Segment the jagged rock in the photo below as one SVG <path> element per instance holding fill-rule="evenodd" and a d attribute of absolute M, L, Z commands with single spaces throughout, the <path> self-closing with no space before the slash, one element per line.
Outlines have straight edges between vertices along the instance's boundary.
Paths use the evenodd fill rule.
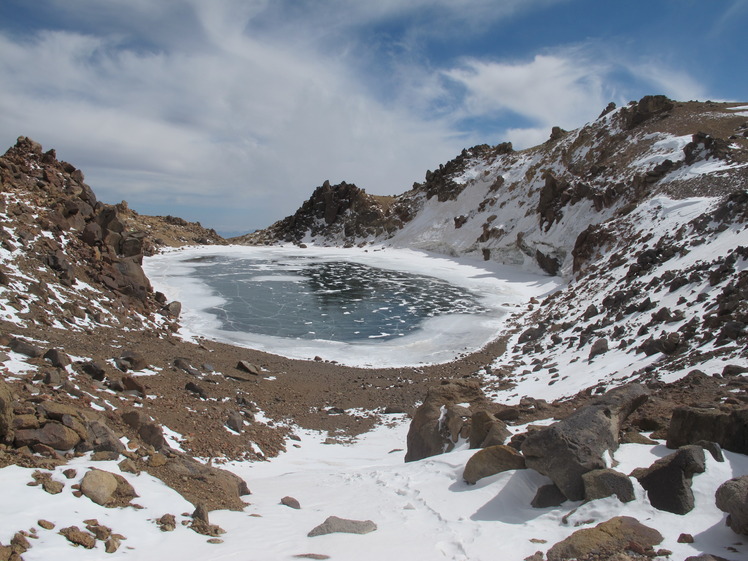
<path fill-rule="evenodd" d="M 748 534 L 748 475 L 743 475 L 729 480 L 722 484 L 715 493 L 716 505 L 722 511 L 728 513 L 726 523 L 733 531 L 739 534 Z"/>
<path fill-rule="evenodd" d="M 0 444 L 7 444 L 12 442 L 14 438 L 14 421 L 13 398 L 9 386 L 0 377 Z"/>
<path fill-rule="evenodd" d="M 584 486 L 584 496 L 585 500 L 593 500 L 610 496 L 616 495 L 621 502 L 630 502 L 635 498 L 633 485 L 629 477 L 622 473 L 611 469 L 592 470 L 582 475 Z"/>
<path fill-rule="evenodd" d="M 59 368 L 64 368 L 72 364 L 72 361 L 68 355 L 62 351 L 58 349 L 49 349 L 43 356 L 43 358 L 47 359 L 54 367 Z"/>
<path fill-rule="evenodd" d="M 9 346 L 11 350 L 15 352 L 31 358 L 36 358 L 41 357 L 44 353 L 43 349 L 32 343 L 21 338 L 15 337 L 10 342 Z"/>
<path fill-rule="evenodd" d="M 182 307 L 181 303 L 177 301 L 173 301 L 165 306 L 165 310 L 169 316 L 177 318 L 181 313 Z"/>
<path fill-rule="evenodd" d="M 178 357 L 173 362 L 174 367 L 180 369 L 186 373 L 196 377 L 201 377 L 202 373 L 191 365 L 188 359 L 184 358 Z"/>
<path fill-rule="evenodd" d="M 208 511 L 205 505 L 200 502 L 192 514 L 192 521 L 189 527 L 196 532 L 205 535 L 212 536 L 216 536 L 226 533 L 220 526 L 212 524 L 209 521 Z"/>
<path fill-rule="evenodd" d="M 300 505 L 299 501 L 293 497 L 289 496 L 286 496 L 281 499 L 281 504 L 297 510 L 301 508 Z"/>
<path fill-rule="evenodd" d="M 729 560 L 720 556 L 709 554 L 704 553 L 697 556 L 690 556 L 684 560 L 687 561 L 729 561 Z"/>
<path fill-rule="evenodd" d="M 176 530 L 176 519 L 174 515 L 167 513 L 160 517 L 161 518 L 156 519 L 156 523 L 159 527 L 162 532 L 167 532 Z"/>
<path fill-rule="evenodd" d="M 59 534 L 63 535 L 68 541 L 75 545 L 80 545 L 87 549 L 94 549 L 96 542 L 95 536 L 81 530 L 76 525 L 60 529 Z"/>
<path fill-rule="evenodd" d="M 249 362 L 244 360 L 240 360 L 237 365 L 237 369 L 242 370 L 240 371 L 246 372 L 255 376 L 259 376 L 261 370 L 257 366 Z"/>
<path fill-rule="evenodd" d="M 609 344 L 607 339 L 602 338 L 595 341 L 590 349 L 588 360 L 591 361 L 595 357 L 599 355 L 607 352 L 609 348 Z"/>
<path fill-rule="evenodd" d="M 723 448 L 730 451 L 743 454 L 748 454 L 748 408 L 736 409 L 728 413 L 715 409 L 704 409 L 684 406 L 674 409 L 667 434 L 667 447 L 672 448 L 678 448 L 687 444 L 694 444 L 702 440 L 714 442 Z"/>
<path fill-rule="evenodd" d="M 694 499 L 691 484 L 692 478 L 695 474 L 704 472 L 706 468 L 703 448 L 696 446 L 685 446 L 676 452 L 658 460 L 648 468 L 637 470 L 632 474 L 647 492 L 650 502 L 655 508 L 677 514 L 686 514 L 694 508 Z"/>
<path fill-rule="evenodd" d="M 462 403 L 470 403 L 486 399 L 477 381 L 467 380 L 457 380 L 452 382 L 433 387 L 429 389 L 423 404 L 416 411 L 410 425 L 407 438 L 407 452 L 404 460 L 408 462 L 443 453 L 453 447 L 458 435 L 449 433 L 445 421 L 447 406 Z"/>
<path fill-rule="evenodd" d="M 635 383 L 612 390 L 589 405 L 577 411 L 565 419 L 543 429 L 530 432 L 522 444 L 521 449 L 528 467 L 548 476 L 556 484 L 566 497 L 572 500 L 581 500 L 584 496 L 583 474 L 589 471 L 606 468 L 603 456 L 605 452 L 617 449 L 621 423 L 638 407 L 646 401 L 649 392 L 642 386 Z"/>
<path fill-rule="evenodd" d="M 76 451 L 80 452 L 91 451 L 96 453 L 101 452 L 109 452 L 121 454 L 125 449 L 117 434 L 113 431 L 103 422 L 99 420 L 93 420 L 86 423 L 87 438 L 76 447 Z"/>
<path fill-rule="evenodd" d="M 483 448 L 503 444 L 511 435 L 505 423 L 486 411 L 481 411 L 474 412 L 471 417 L 470 439 L 470 448 Z"/>
<path fill-rule="evenodd" d="M 146 369 L 150 366 L 146 358 L 140 353 L 136 351 L 126 351 L 115 360 L 118 364 L 123 366 L 122 370 L 126 372 L 129 370 L 133 370 L 137 371 Z"/>
<path fill-rule="evenodd" d="M 235 410 L 231 410 L 228 414 L 228 418 L 226 424 L 229 428 L 237 432 L 241 433 L 244 429 L 244 417 L 240 412 Z"/>
<path fill-rule="evenodd" d="M 15 431 L 15 447 L 28 446 L 32 446 L 37 443 L 45 445 L 57 450 L 65 451 L 73 449 L 81 440 L 80 434 L 58 422 L 51 421 L 44 424 L 42 428 L 38 429 L 26 429 Z"/>
<path fill-rule="evenodd" d="M 463 475 L 463 479 L 470 484 L 474 484 L 479 480 L 485 477 L 506 471 L 520 469 L 525 469 L 525 461 L 522 455 L 512 447 L 501 445 L 497 445 L 481 449 L 470 458 L 466 464 Z"/>
<path fill-rule="evenodd" d="M 105 375 L 106 371 L 104 362 L 93 360 L 85 362 L 81 366 L 81 370 L 95 380 L 102 381 L 105 379 Z"/>
<path fill-rule="evenodd" d="M 94 502 L 100 505 L 110 507 L 119 506 L 123 504 L 127 504 L 134 498 L 138 496 L 130 484 L 122 476 L 105 471 L 96 469 L 91 469 L 84 476 L 81 482 L 80 487 L 82 494 L 89 498 Z"/>
<path fill-rule="evenodd" d="M 377 530 L 376 524 L 370 520 L 364 520 L 364 521 L 345 519 L 334 516 L 330 516 L 321 524 L 311 530 L 308 534 L 309 537 L 313 537 L 333 533 L 341 533 L 364 534 Z"/>
<path fill-rule="evenodd" d="M 138 435 L 144 443 L 150 445 L 156 450 L 160 450 L 168 446 L 161 427 L 144 413 L 138 410 L 132 410 L 126 412 L 121 415 L 122 420 L 136 431 Z"/>
<path fill-rule="evenodd" d="M 657 530 L 647 527 L 633 518 L 625 516 L 619 516 L 599 524 L 593 528 L 579 529 L 567 538 L 551 547 L 547 553 L 547 561 L 561 561 L 586 558 L 593 555 L 601 556 L 608 555 L 630 549 L 632 544 L 638 544 L 641 549 L 646 550 L 662 542 L 663 537 Z"/>
<path fill-rule="evenodd" d="M 231 472 L 203 464 L 184 454 L 170 453 L 166 464 L 157 468 L 149 467 L 148 471 L 156 475 L 163 474 L 168 484 L 193 504 L 202 504 L 209 510 L 223 509 L 240 510 L 246 506 L 241 497 L 249 495 L 250 491 L 245 481 Z"/>
<path fill-rule="evenodd" d="M 546 508 L 559 506 L 567 500 L 566 496 L 561 491 L 555 484 L 551 483 L 539 487 L 531 503 L 532 508 Z"/>

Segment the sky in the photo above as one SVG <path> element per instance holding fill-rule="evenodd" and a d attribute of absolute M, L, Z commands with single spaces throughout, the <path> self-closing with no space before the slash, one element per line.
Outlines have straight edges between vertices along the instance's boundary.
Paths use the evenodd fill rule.
<path fill-rule="evenodd" d="M 595 119 L 611 100 L 620 106 L 648 94 L 663 94 L 678 100 L 746 101 L 748 86 L 743 39 L 748 17 L 746 0 L 636 0 L 609 2 L 592 0 L 220 0 L 0 0 L 0 152 L 13 145 L 19 135 L 29 136 L 82 170 L 100 200 L 110 204 L 125 200 L 140 214 L 176 215 L 233 236 L 255 230 L 293 213 L 323 181 L 354 183 L 374 195 L 400 194 L 466 147 L 510 141 L 519 150 L 545 141 L 554 125 L 570 130 Z"/>

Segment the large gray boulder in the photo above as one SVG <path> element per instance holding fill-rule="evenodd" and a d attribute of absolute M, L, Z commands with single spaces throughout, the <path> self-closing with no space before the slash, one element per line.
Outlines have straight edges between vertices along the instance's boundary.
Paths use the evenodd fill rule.
<path fill-rule="evenodd" d="M 685 514 L 694 509 L 694 497 L 691 488 L 692 479 L 694 475 L 706 471 L 704 450 L 698 446 L 686 446 L 671 454 L 654 462 L 651 467 L 641 470 L 636 470 L 633 475 L 647 492 L 650 502 L 655 508 L 677 514 Z"/>
<path fill-rule="evenodd" d="M 715 409 L 708 409 L 689 407 L 677 407 L 673 412 L 667 435 L 667 447 L 672 448 L 678 448 L 684 445 L 697 443 L 701 440 L 715 442 L 725 449 L 737 453 L 748 454 L 748 408 L 737 409 L 730 412 L 725 412 Z"/>
<path fill-rule="evenodd" d="M 748 475 L 744 475 L 727 481 L 720 486 L 715 493 L 716 505 L 719 509 L 728 514 L 726 523 L 735 532 L 741 534 L 748 534 Z"/>
<path fill-rule="evenodd" d="M 613 451 L 618 448 L 621 424 L 638 407 L 647 400 L 649 391 L 641 385 L 631 384 L 610 391 L 589 405 L 577 411 L 565 419 L 546 428 L 529 433 L 522 444 L 521 449 L 528 467 L 548 476 L 570 500 L 580 500 L 584 499 L 584 485 L 582 475 L 592 470 L 603 469 L 607 467 L 603 458 L 605 451 Z"/>
<path fill-rule="evenodd" d="M 635 497 L 633 485 L 630 478 L 622 473 L 612 469 L 602 469 L 600 470 L 595 470 L 585 473 L 582 477 L 584 484 L 585 496 L 585 500 L 593 500 L 608 497 L 614 495 L 622 502 L 631 502 Z"/>

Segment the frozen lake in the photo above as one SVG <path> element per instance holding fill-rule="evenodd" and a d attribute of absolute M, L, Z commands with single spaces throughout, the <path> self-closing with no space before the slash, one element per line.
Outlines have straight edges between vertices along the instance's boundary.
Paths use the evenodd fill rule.
<path fill-rule="evenodd" d="M 400 366 L 451 361 L 462 353 L 479 349 L 497 336 L 507 312 L 531 298 L 555 289 L 557 279 L 533 275 L 493 264 L 455 260 L 413 250 L 222 246 L 174 250 L 145 260 L 144 267 L 155 289 L 182 303 L 183 336 L 199 336 L 301 359 L 322 358 L 359 366 Z"/>

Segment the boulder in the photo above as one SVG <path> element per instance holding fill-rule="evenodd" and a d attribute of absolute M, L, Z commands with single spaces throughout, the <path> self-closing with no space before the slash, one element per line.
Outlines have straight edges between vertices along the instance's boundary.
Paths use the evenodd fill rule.
<path fill-rule="evenodd" d="M 81 546 L 87 549 L 93 549 L 96 544 L 96 539 L 94 535 L 83 531 L 75 525 L 70 527 L 62 528 L 58 533 L 62 535 L 72 544 Z"/>
<path fill-rule="evenodd" d="M 650 549 L 662 542 L 663 537 L 657 530 L 647 527 L 631 517 L 619 516 L 599 524 L 593 528 L 587 528 L 576 531 L 567 538 L 551 547 L 547 553 L 547 561 L 560 561 L 573 559 L 601 558 L 605 555 L 621 552 L 636 546 L 642 550 Z"/>
<path fill-rule="evenodd" d="M 234 473 L 201 463 L 188 455 L 170 452 L 167 462 L 161 466 L 148 466 L 147 471 L 160 478 L 187 499 L 194 504 L 203 504 L 207 510 L 225 509 L 236 510 L 242 510 L 246 505 L 240 497 L 251 494 L 246 482 Z"/>
<path fill-rule="evenodd" d="M 155 449 L 160 450 L 168 447 L 162 428 L 146 414 L 138 410 L 132 410 L 126 412 L 121 415 L 122 420 L 136 431 L 141 440 Z"/>
<path fill-rule="evenodd" d="M 56 450 L 65 451 L 73 449 L 81 440 L 80 435 L 75 431 L 56 421 L 46 422 L 40 429 L 23 429 L 15 432 L 15 447 L 32 446 L 36 444 L 42 444 L 50 447 Z"/>
<path fill-rule="evenodd" d="M 312 537 L 334 533 L 341 533 L 364 534 L 375 531 L 377 528 L 376 524 L 370 520 L 366 520 L 360 521 L 340 518 L 335 516 L 330 516 L 324 522 L 313 529 L 308 533 L 308 537 Z"/>
<path fill-rule="evenodd" d="M 600 469 L 588 472 L 582 475 L 584 486 L 585 500 L 593 500 L 610 496 L 616 495 L 621 502 L 629 502 L 635 499 L 633 484 L 628 476 L 612 469 Z"/>
<path fill-rule="evenodd" d="M 11 350 L 15 352 L 31 358 L 37 358 L 42 356 L 44 352 L 40 347 L 30 342 L 20 338 L 13 338 L 10 342 L 9 346 Z"/>
<path fill-rule="evenodd" d="M 748 454 L 748 408 L 736 409 L 728 413 L 715 409 L 706 409 L 685 406 L 676 408 L 673 412 L 667 434 L 667 447 L 676 448 L 688 444 L 694 444 L 702 440 L 715 442 L 725 449 L 737 453 Z"/>
<path fill-rule="evenodd" d="M 105 471 L 96 469 L 91 469 L 84 476 L 80 485 L 80 490 L 82 494 L 90 499 L 97 504 L 108 507 L 122 506 L 128 504 L 134 498 L 138 496 L 132 486 L 122 476 Z"/>
<path fill-rule="evenodd" d="M 286 496 L 281 499 L 281 504 L 297 510 L 301 508 L 299 501 L 293 497 L 289 496 Z"/>
<path fill-rule="evenodd" d="M 558 487 L 555 484 L 551 483 L 539 487 L 531 503 L 532 508 L 540 508 L 557 507 L 564 503 L 567 499 Z"/>
<path fill-rule="evenodd" d="M 614 389 L 584 408 L 577 411 L 565 419 L 543 429 L 530 432 L 522 443 L 521 450 L 525 457 L 527 466 L 549 477 L 570 500 L 580 500 L 584 499 L 584 484 L 581 475 L 593 470 L 607 468 L 602 455 L 607 451 L 612 451 L 618 448 L 620 427 L 629 414 L 646 401 L 649 392 L 642 385 L 632 384 Z"/>
<path fill-rule="evenodd" d="M 497 445 L 481 449 L 470 458 L 467 463 L 463 475 L 463 479 L 470 484 L 474 484 L 479 480 L 485 477 L 506 471 L 520 469 L 525 469 L 525 461 L 522 455 L 512 447 L 501 445 Z"/>
<path fill-rule="evenodd" d="M 477 411 L 471 415 L 470 432 L 470 448 L 485 448 L 491 446 L 503 444 L 511 435 L 505 423 L 486 411 Z"/>
<path fill-rule="evenodd" d="M 14 437 L 14 422 L 13 399 L 10 388 L 0 377 L 0 444 L 6 444 L 12 442 Z"/>
<path fill-rule="evenodd" d="M 64 352 L 59 349 L 49 349 L 43 356 L 43 358 L 49 361 L 52 365 L 57 368 L 65 368 L 71 364 L 72 364 L 72 361 L 68 355 Z"/>
<path fill-rule="evenodd" d="M 724 512 L 728 513 L 726 523 L 733 531 L 739 534 L 748 534 L 748 474 L 743 476 L 731 479 L 720 485 L 715 494 L 716 506 Z"/>
<path fill-rule="evenodd" d="M 609 350 L 609 344 L 607 339 L 603 338 L 596 340 L 593 344 L 591 348 L 589 353 L 588 360 L 591 361 L 595 357 L 601 354 L 603 354 Z"/>
<path fill-rule="evenodd" d="M 459 435 L 450 433 L 445 421 L 448 406 L 463 403 L 472 403 L 486 399 L 477 381 L 461 379 L 430 388 L 423 403 L 416 411 L 411 422 L 407 438 L 407 452 L 405 458 L 406 462 L 414 461 L 446 452 L 453 448 Z"/>
<path fill-rule="evenodd" d="M 691 483 L 693 475 L 704 472 L 706 468 L 704 450 L 698 446 L 686 446 L 671 454 L 654 462 L 649 468 L 637 470 L 632 474 L 647 492 L 650 502 L 655 508 L 677 514 L 686 514 L 694 508 L 694 497 L 691 488 Z"/>

